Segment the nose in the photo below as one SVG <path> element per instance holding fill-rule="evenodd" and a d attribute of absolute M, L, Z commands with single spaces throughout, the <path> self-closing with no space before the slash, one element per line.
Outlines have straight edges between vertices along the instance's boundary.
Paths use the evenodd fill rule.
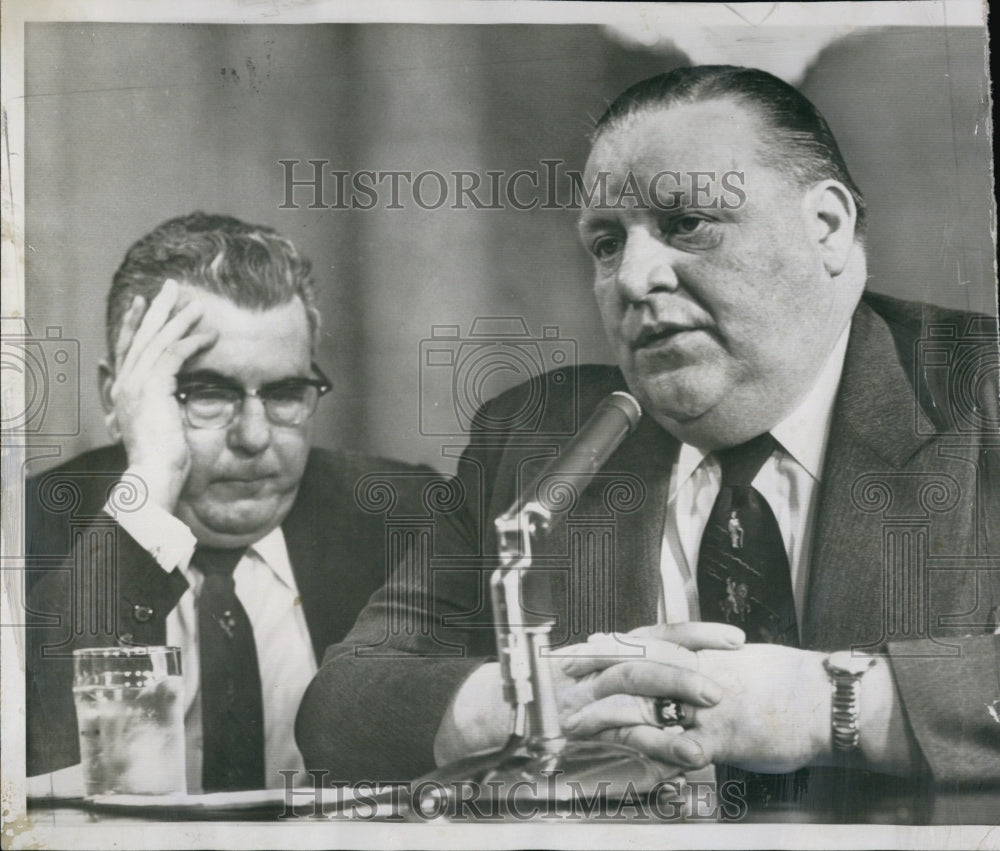
<path fill-rule="evenodd" d="M 666 244 L 646 227 L 634 227 L 628 232 L 620 263 L 617 270 L 616 281 L 621 296 L 628 301 L 641 301 L 651 293 L 658 291 L 673 292 L 678 288 L 679 282 L 675 269 L 675 264 L 680 253 Z"/>
<path fill-rule="evenodd" d="M 256 455 L 263 451 L 269 446 L 271 438 L 271 427 L 266 415 L 263 403 L 257 397 L 247 396 L 244 400 L 242 408 L 228 430 L 228 442 L 231 449 L 248 455 Z"/>

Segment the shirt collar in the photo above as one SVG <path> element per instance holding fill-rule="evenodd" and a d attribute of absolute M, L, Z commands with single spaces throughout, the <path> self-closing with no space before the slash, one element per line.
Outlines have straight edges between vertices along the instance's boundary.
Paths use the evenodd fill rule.
<path fill-rule="evenodd" d="M 281 582 L 293 590 L 297 592 L 297 584 L 292 571 L 287 548 L 282 530 L 279 525 L 249 548 L 268 566 Z"/>
<path fill-rule="evenodd" d="M 818 377 L 802 402 L 784 419 L 771 429 L 771 433 L 787 453 L 793 457 L 816 481 L 820 481 L 836 395 L 840 381 L 849 335 L 850 327 L 848 323 L 827 359 Z"/>
<path fill-rule="evenodd" d="M 832 350 L 812 387 L 803 400 L 790 414 L 771 429 L 772 436 L 780 443 L 782 448 L 816 480 L 820 481 L 835 399 L 841 376 L 851 326 L 849 322 Z M 709 453 L 685 443 L 680 448 L 676 465 L 676 483 L 678 488 L 697 470 Z"/>
<path fill-rule="evenodd" d="M 682 442 L 676 464 L 675 484 L 678 489 L 690 478 L 701 465 L 708 453 L 688 444 Z"/>

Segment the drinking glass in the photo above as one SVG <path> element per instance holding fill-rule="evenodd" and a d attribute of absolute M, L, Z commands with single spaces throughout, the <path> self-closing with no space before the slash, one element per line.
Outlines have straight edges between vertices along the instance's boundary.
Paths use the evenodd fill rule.
<path fill-rule="evenodd" d="M 181 674 L 181 655 L 179 647 L 145 646 L 92 648 L 74 650 L 74 698 L 77 716 L 83 773 L 87 795 L 121 794 L 173 794 L 186 792 L 183 680 Z"/>

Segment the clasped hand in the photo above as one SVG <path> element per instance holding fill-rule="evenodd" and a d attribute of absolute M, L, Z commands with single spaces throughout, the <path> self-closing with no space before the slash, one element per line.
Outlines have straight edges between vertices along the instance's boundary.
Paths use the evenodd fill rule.
<path fill-rule="evenodd" d="M 823 654 L 770 644 L 742 645 L 742 639 L 724 649 L 721 624 L 682 625 L 645 627 L 623 635 L 602 635 L 565 650 L 571 657 L 560 665 L 562 675 L 574 678 L 575 698 L 567 703 L 579 705 L 562 720 L 565 733 L 575 738 L 597 736 L 626 744 L 663 763 L 693 770 L 709 763 L 727 763 L 751 770 L 776 773 L 793 770 L 816 761 L 829 747 L 829 683 L 822 666 Z M 688 704 L 686 729 L 659 727 L 651 716 L 651 698 L 672 698 Z M 706 632 L 690 632 L 697 625 Z"/>

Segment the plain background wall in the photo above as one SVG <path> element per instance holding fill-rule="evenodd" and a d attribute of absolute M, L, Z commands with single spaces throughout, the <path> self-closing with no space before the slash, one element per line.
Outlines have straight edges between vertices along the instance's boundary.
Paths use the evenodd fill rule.
<path fill-rule="evenodd" d="M 555 326 L 560 339 L 573 341 L 580 361 L 606 361 L 609 357 L 590 292 L 591 264 L 576 240 L 574 210 L 424 210 L 411 203 L 401 210 L 318 210 L 305 207 L 310 193 L 297 190 L 301 209 L 279 209 L 284 199 L 283 159 L 302 160 L 331 160 L 330 168 L 346 170 L 540 170 L 541 159 L 560 158 L 568 168 L 583 169 L 591 123 L 620 90 L 640 79 L 689 61 L 686 56 L 627 49 L 594 26 L 489 26 L 359 25 L 279 26 L 88 24 L 29 24 L 26 29 L 26 255 L 27 319 L 36 338 L 53 326 L 80 343 L 80 378 L 50 394 L 54 411 L 79 394 L 80 432 L 52 442 L 64 458 L 106 441 L 96 388 L 96 364 L 104 353 L 104 296 L 127 246 L 166 218 L 201 208 L 277 227 L 312 259 L 325 322 L 318 359 L 336 385 L 318 413 L 318 442 L 451 467 L 441 448 L 464 439 L 420 435 L 421 407 L 435 406 L 436 422 L 454 401 L 440 372 L 422 386 L 421 345 L 436 325 L 457 325 L 466 336 L 476 316 L 521 316 L 533 336 Z M 988 90 L 984 74 L 984 34 L 979 30 L 893 29 L 858 32 L 824 50 L 801 86 L 826 114 L 871 208 L 870 267 L 872 289 L 953 306 L 995 313 Z M 508 371 L 477 389 L 486 396 L 519 377 Z"/>

